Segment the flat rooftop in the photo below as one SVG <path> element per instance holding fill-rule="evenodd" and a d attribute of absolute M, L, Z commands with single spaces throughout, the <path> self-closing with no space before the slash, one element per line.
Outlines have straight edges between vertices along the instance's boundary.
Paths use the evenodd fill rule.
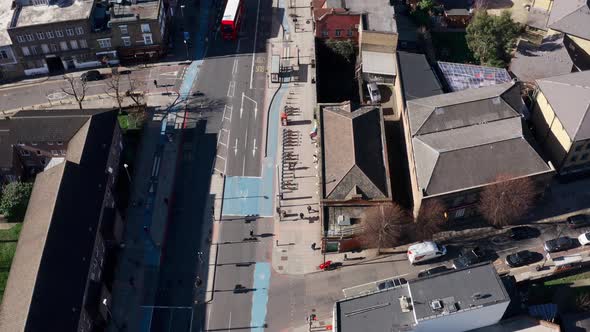
<path fill-rule="evenodd" d="M 410 281 L 410 286 L 414 312 L 417 322 L 434 318 L 444 312 L 448 311 L 450 313 L 492 305 L 503 302 L 511 301 L 493 265 L 491 264 L 481 264 L 466 269 L 450 271 L 442 274 L 417 279 Z M 442 308 L 438 310 L 432 309 L 431 304 L 434 301 L 442 301 Z"/>
<path fill-rule="evenodd" d="M 413 311 L 403 312 L 399 300 L 402 296 L 409 297 L 410 295 L 408 284 L 403 285 L 370 294 L 343 300 L 336 303 L 336 312 L 338 324 L 338 330 L 342 332 L 378 332 L 400 330 L 399 327 L 411 327 L 414 323 Z"/>
<path fill-rule="evenodd" d="M 146 2 L 129 5 L 116 5 L 112 7 L 112 12 L 111 22 L 134 21 L 140 19 L 158 19 L 159 7 L 160 1 L 152 1 L 150 2 Z"/>
<path fill-rule="evenodd" d="M 395 15 L 393 6 L 390 5 L 389 0 L 346 0 L 346 6 L 349 10 L 363 14 L 363 26 L 364 30 L 393 33 L 397 33 L 397 27 L 394 16 Z"/>
<path fill-rule="evenodd" d="M 49 1 L 49 5 L 29 6 L 23 6 L 19 13 L 17 12 L 18 17 L 13 27 L 21 27 L 62 22 L 66 21 L 81 20 L 88 18 L 90 15 L 93 7 L 94 1 L 90 0 L 64 0 L 54 1 Z"/>

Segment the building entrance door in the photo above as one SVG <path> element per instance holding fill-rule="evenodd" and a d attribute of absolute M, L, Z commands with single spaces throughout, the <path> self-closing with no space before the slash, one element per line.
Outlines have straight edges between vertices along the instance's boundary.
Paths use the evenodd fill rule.
<path fill-rule="evenodd" d="M 48 57 L 45 59 L 47 64 L 48 68 L 50 74 L 55 74 L 59 73 L 64 72 L 64 67 L 60 57 L 54 56 L 56 57 Z"/>

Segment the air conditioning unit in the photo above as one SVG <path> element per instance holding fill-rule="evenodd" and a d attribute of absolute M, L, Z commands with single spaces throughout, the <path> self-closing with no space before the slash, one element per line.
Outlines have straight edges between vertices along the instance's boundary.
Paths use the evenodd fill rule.
<path fill-rule="evenodd" d="M 410 298 L 406 296 L 403 296 L 399 298 L 400 305 L 402 312 L 406 313 L 411 311 L 412 309 Z"/>
<path fill-rule="evenodd" d="M 437 311 L 442 309 L 442 301 L 440 300 L 432 300 L 430 304 L 431 309 Z"/>

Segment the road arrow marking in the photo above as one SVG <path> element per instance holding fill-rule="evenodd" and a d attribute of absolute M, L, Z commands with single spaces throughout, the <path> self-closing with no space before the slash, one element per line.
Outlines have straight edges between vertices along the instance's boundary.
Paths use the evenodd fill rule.
<path fill-rule="evenodd" d="M 253 142 L 253 146 L 252 153 L 254 157 L 255 155 L 257 147 L 256 144 L 256 139 L 254 139 Z"/>
<path fill-rule="evenodd" d="M 236 138 L 236 140 L 234 148 L 234 154 L 238 155 L 237 154 L 238 144 L 238 138 Z"/>

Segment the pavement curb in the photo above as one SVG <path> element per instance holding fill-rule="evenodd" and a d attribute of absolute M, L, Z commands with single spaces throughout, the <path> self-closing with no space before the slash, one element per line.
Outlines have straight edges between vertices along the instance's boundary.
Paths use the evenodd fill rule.
<path fill-rule="evenodd" d="M 217 226 L 221 223 L 224 199 L 224 192 L 225 182 L 226 176 L 224 175 L 222 180 L 221 191 L 221 199 L 219 211 L 219 219 L 216 220 L 214 212 L 213 216 L 212 235 L 211 234 L 209 257 L 209 266 L 207 280 L 207 287 L 206 292 L 205 303 L 211 303 L 213 299 L 214 290 L 216 273 L 216 269 L 218 257 L 218 249 L 219 231 Z M 212 201 L 213 207 L 215 206 L 215 201 Z"/>

